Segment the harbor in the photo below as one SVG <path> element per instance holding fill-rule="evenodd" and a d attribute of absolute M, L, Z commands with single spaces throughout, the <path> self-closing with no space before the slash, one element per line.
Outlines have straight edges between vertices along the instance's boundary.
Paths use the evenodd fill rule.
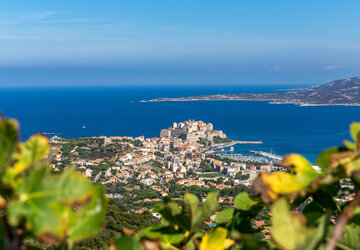
<path fill-rule="evenodd" d="M 264 164 L 271 164 L 278 163 L 281 159 L 280 155 L 277 159 L 271 158 L 264 156 L 251 155 L 247 155 L 236 153 L 229 153 L 218 151 L 213 154 L 223 159 L 225 158 L 236 161 L 243 162 L 259 163 Z"/>
<path fill-rule="evenodd" d="M 237 152 L 233 152 L 235 151 L 234 147 L 232 147 L 238 143 L 234 144 L 227 143 L 226 148 L 225 146 L 221 147 L 214 148 L 211 150 L 204 153 L 211 154 L 213 154 L 217 156 L 222 158 L 226 158 L 237 161 L 251 162 L 255 163 L 272 164 L 277 163 L 281 161 L 282 157 L 273 153 L 272 150 L 270 152 L 251 150 L 246 151 L 248 152 L 241 153 Z M 230 149 L 225 149 L 228 148 Z"/>

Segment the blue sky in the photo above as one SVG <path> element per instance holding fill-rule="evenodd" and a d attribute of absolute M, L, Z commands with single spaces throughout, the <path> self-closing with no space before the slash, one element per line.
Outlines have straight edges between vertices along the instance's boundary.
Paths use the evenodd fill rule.
<path fill-rule="evenodd" d="M 159 84 L 212 84 L 323 83 L 334 79 L 360 75 L 360 18 L 358 12 L 360 8 L 360 1 L 354 0 L 305 0 L 301 1 L 289 0 L 180 0 L 128 0 L 104 0 L 100 1 L 82 0 L 43 1 L 37 0 L 2 1 L 0 11 L 0 85 L 106 85 Z"/>

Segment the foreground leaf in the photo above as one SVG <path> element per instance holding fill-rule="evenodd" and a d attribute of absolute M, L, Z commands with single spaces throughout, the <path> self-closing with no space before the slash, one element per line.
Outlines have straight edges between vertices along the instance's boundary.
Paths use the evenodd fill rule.
<path fill-rule="evenodd" d="M 207 199 L 203 202 L 198 210 L 197 210 L 193 219 L 192 228 L 192 230 L 199 228 L 201 224 L 217 211 L 218 207 L 218 192 L 210 192 L 207 197 Z"/>
<path fill-rule="evenodd" d="M 216 250 L 221 250 L 226 249 L 230 247 L 235 243 L 233 240 L 225 238 L 227 237 L 227 230 L 224 228 L 218 227 L 213 231 L 208 234 L 204 235 L 202 238 L 201 247 L 200 245 L 200 250 L 209 250 L 207 249 Z"/>
<path fill-rule="evenodd" d="M 333 161 L 331 156 L 334 154 L 336 154 L 347 151 L 347 149 L 343 147 L 333 147 L 323 151 L 318 157 L 316 161 L 316 164 L 321 168 L 322 172 L 321 174 L 324 175 L 327 173 L 328 169 L 332 162 Z"/>
<path fill-rule="evenodd" d="M 293 215 L 290 212 L 290 207 L 288 203 L 285 198 L 281 198 L 274 203 L 271 208 L 272 214 L 272 221 L 271 234 L 274 240 L 281 248 L 286 249 L 296 249 L 307 241 L 313 234 L 313 230 L 306 228 L 305 223 L 305 218 L 301 214 Z"/>
<path fill-rule="evenodd" d="M 136 240 L 132 237 L 130 236 L 126 236 L 124 235 L 117 239 L 116 238 L 115 245 L 115 249 L 118 250 L 141 250 L 141 243 Z"/>
<path fill-rule="evenodd" d="M 185 225 L 185 229 L 189 230 L 193 230 L 195 227 L 197 222 L 195 218 L 198 208 L 199 201 L 197 197 L 194 194 L 188 193 L 184 195 L 182 211 L 183 223 L 181 224 Z"/>
<path fill-rule="evenodd" d="M 7 119 L 3 121 L 0 114 L 0 171 L 2 171 L 4 167 L 5 163 L 9 161 L 12 156 L 12 155 L 15 150 L 18 140 L 18 124 L 16 121 Z"/>
<path fill-rule="evenodd" d="M 247 210 L 251 209 L 251 207 L 257 204 L 257 201 L 256 201 L 251 198 L 250 197 L 248 193 L 244 192 L 237 194 L 234 200 L 234 206 L 238 208 L 239 209 L 243 210 Z"/>
<path fill-rule="evenodd" d="M 48 140 L 45 136 L 39 135 L 35 135 L 30 138 L 27 142 L 21 144 L 20 143 L 19 150 L 16 154 L 16 160 L 17 160 L 13 168 L 14 174 L 16 175 L 20 173 L 26 169 L 32 164 L 36 164 L 36 161 L 40 160 L 48 156 L 49 150 Z"/>
<path fill-rule="evenodd" d="M 7 216 L 11 225 L 15 226 L 19 224 L 23 217 L 26 219 L 26 224 L 27 228 L 32 230 L 34 234 L 44 242 L 56 244 L 62 242 L 72 242 L 74 240 L 86 238 L 99 230 L 102 225 L 102 220 L 104 213 L 105 201 L 102 188 L 94 186 L 84 177 L 79 173 L 71 169 L 57 175 L 49 173 L 47 167 L 41 167 L 32 172 L 27 180 L 20 184 L 15 191 L 17 197 L 9 204 Z"/>
<path fill-rule="evenodd" d="M 229 207 L 231 208 L 226 208 L 221 211 L 215 218 L 215 222 L 218 224 L 226 224 L 232 221 L 234 214 L 235 208 Z"/>
<path fill-rule="evenodd" d="M 288 195 L 292 199 L 296 198 L 299 195 L 306 195 L 306 190 L 312 182 L 320 175 L 305 158 L 299 155 L 294 154 L 290 154 L 284 158 L 281 165 L 296 173 L 295 174 L 284 172 L 267 173 L 263 173 L 258 176 L 253 183 L 253 189 L 257 192 L 261 194 L 261 198 L 265 203 L 269 203 L 274 201 L 282 195 Z"/>
<path fill-rule="evenodd" d="M 360 141 L 359 140 L 360 134 L 360 123 L 358 122 L 353 122 L 352 124 L 351 122 L 350 128 L 350 132 L 352 139 L 356 142 Z"/>
<path fill-rule="evenodd" d="M 355 210 L 354 216 L 345 227 L 344 232 L 344 234 L 340 242 L 338 242 L 339 246 L 343 248 L 344 249 L 358 249 L 360 245 L 360 207 L 357 207 L 356 212 Z"/>

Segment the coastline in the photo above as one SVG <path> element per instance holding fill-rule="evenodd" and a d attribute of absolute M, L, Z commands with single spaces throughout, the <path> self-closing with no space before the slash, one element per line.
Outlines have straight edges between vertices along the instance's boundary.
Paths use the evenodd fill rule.
<path fill-rule="evenodd" d="M 194 101 L 192 102 L 205 101 L 249 101 L 266 102 L 269 104 L 289 104 L 302 107 L 319 106 L 360 106 L 360 103 L 348 103 L 328 104 L 330 103 L 319 104 L 296 102 L 287 102 L 271 100 L 264 100 L 244 99 L 209 99 L 211 98 L 205 99 L 201 99 L 193 98 L 195 99 L 187 98 L 183 98 L 185 99 L 179 98 L 158 98 L 160 99 L 146 100 L 142 100 L 138 101 L 139 103 L 160 102 L 189 102 Z"/>

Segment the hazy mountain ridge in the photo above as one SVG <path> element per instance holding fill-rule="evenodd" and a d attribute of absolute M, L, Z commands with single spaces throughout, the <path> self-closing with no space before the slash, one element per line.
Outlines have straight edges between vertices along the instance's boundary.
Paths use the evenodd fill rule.
<path fill-rule="evenodd" d="M 269 101 L 276 104 L 294 104 L 303 106 L 320 105 L 360 105 L 360 77 L 354 77 L 334 81 L 321 85 L 319 85 L 295 91 L 280 93 L 266 93 L 254 94 L 250 93 L 232 94 L 207 95 L 201 96 L 184 97 L 176 98 L 159 98 L 141 102 L 179 101 L 216 101 L 214 100 L 235 101 L 249 100 L 256 101 Z"/>

